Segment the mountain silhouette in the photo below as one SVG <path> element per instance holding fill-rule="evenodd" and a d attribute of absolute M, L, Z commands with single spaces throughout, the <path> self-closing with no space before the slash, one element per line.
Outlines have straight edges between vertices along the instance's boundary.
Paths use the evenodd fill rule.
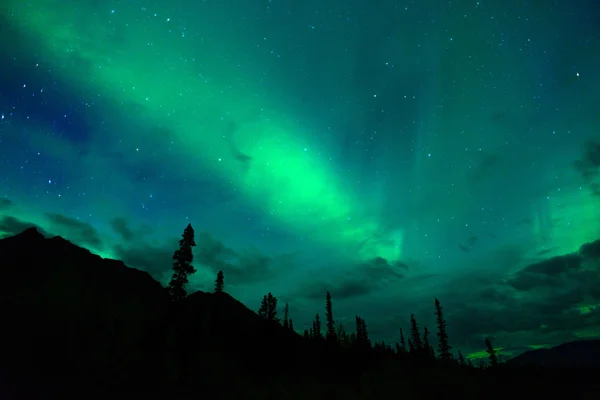
<path fill-rule="evenodd" d="M 591 367 L 600 367 L 600 340 L 581 340 L 566 343 L 550 348 L 531 350 L 523 353 L 507 361 L 507 365 L 520 366 L 528 365 L 545 366 L 565 366 L 578 367 L 582 366 Z"/>
<path fill-rule="evenodd" d="M 337 399 L 438 398 L 444 396 L 459 396 L 464 399 L 501 398 L 514 393 L 528 396 L 563 393 L 571 398 L 600 393 L 582 371 L 534 371 L 504 367 L 480 369 L 441 363 L 427 356 L 423 358 L 386 351 L 385 347 L 347 348 L 331 341 L 304 337 L 274 321 L 265 319 L 226 293 L 194 292 L 179 303 L 173 303 L 166 289 L 145 272 L 125 266 L 121 261 L 104 259 L 60 237 L 46 238 L 33 227 L 17 235 L 0 240 L 0 313 L 2 320 L 0 332 L 0 399 L 62 399 L 76 395 L 87 398 L 104 398 L 108 396 L 231 399 Z M 589 373 L 597 377 L 597 369 Z"/>

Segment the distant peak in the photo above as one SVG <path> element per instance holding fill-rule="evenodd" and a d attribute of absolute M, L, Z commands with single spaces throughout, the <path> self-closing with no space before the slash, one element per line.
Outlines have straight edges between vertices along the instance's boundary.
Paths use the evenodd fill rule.
<path fill-rule="evenodd" d="M 34 226 L 33 226 L 26 229 L 20 233 L 14 236 L 25 238 L 44 238 L 43 234 L 39 232 L 38 228 Z"/>

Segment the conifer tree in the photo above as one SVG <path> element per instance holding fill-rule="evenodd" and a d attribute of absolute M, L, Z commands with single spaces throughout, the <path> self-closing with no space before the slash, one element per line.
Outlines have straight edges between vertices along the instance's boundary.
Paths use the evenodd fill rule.
<path fill-rule="evenodd" d="M 366 347 L 371 347 L 371 340 L 370 342 L 367 326 L 365 321 L 362 317 L 360 320 L 361 324 L 361 329 L 363 336 L 363 341 Z"/>
<path fill-rule="evenodd" d="M 284 307 L 284 312 L 283 327 L 287 329 L 288 327 L 289 329 L 289 323 L 288 319 L 289 315 L 289 306 L 287 302 L 286 303 Z"/>
<path fill-rule="evenodd" d="M 327 327 L 326 336 L 327 340 L 331 341 L 335 341 L 336 337 L 335 324 L 332 311 L 332 305 L 331 296 L 329 291 L 327 291 L 326 296 L 326 321 Z"/>
<path fill-rule="evenodd" d="M 423 346 L 422 351 L 424 356 L 429 357 L 433 357 L 433 349 L 429 342 L 429 337 L 430 333 L 427 328 L 428 327 L 424 327 L 423 340 Z"/>
<path fill-rule="evenodd" d="M 447 324 L 443 316 L 443 312 L 442 307 L 438 299 L 435 297 L 435 310 L 437 326 L 438 347 L 439 357 L 442 361 L 447 361 L 452 359 L 452 355 L 450 351 L 451 347 L 448 342 Z"/>
<path fill-rule="evenodd" d="M 289 324 L 289 329 L 294 332 L 293 320 L 290 317 Z"/>
<path fill-rule="evenodd" d="M 414 349 L 414 351 L 419 352 L 423 347 L 421 337 L 418 326 L 414 314 L 411 314 L 411 339 Z"/>
<path fill-rule="evenodd" d="M 465 360 L 463 355 L 461 351 L 459 349 L 458 352 L 458 359 L 459 365 L 464 366 L 465 364 Z"/>
<path fill-rule="evenodd" d="M 363 337 L 362 328 L 361 319 L 359 316 L 355 316 L 356 326 L 356 341 L 359 342 L 360 342 Z"/>
<path fill-rule="evenodd" d="M 359 347 L 370 348 L 371 344 L 368 334 L 368 332 L 365 320 L 358 316 L 356 316 L 356 343 Z"/>
<path fill-rule="evenodd" d="M 406 348 L 405 338 L 404 337 L 402 328 L 400 328 L 400 348 L 402 352 L 406 352 L 407 349 Z"/>
<path fill-rule="evenodd" d="M 415 347 L 411 339 L 408 339 L 408 343 L 409 351 L 410 354 L 414 354 L 416 351 Z"/>
<path fill-rule="evenodd" d="M 217 275 L 215 282 L 215 287 L 214 292 L 217 293 L 222 293 L 224 289 L 224 275 L 222 270 L 220 270 Z"/>
<path fill-rule="evenodd" d="M 267 320 L 272 321 L 279 322 L 279 319 L 277 317 L 277 298 L 270 293 L 266 294 L 268 295 L 263 296 L 259 310 L 257 315 L 261 316 Z"/>
<path fill-rule="evenodd" d="M 498 364 L 497 353 L 497 352 L 493 347 L 490 340 L 486 336 L 485 343 L 486 347 L 486 351 L 489 355 L 490 363 L 492 367 L 494 367 Z"/>
<path fill-rule="evenodd" d="M 308 338 L 312 336 L 311 335 L 307 329 L 305 329 L 303 333 L 304 338 Z"/>
<path fill-rule="evenodd" d="M 188 276 L 196 272 L 196 269 L 191 265 L 193 257 L 192 247 L 196 246 L 194 235 L 194 231 L 190 223 L 188 224 L 183 233 L 179 243 L 180 248 L 174 252 L 173 259 L 173 274 L 168 287 L 168 291 L 173 301 L 179 301 L 186 297 L 187 293 L 185 288 L 188 282 Z"/>
<path fill-rule="evenodd" d="M 267 305 L 268 303 L 267 312 L 267 320 L 277 322 L 279 322 L 279 319 L 277 317 L 277 298 L 274 296 L 269 292 L 267 295 Z"/>
<path fill-rule="evenodd" d="M 321 323 L 320 318 L 318 313 L 317 313 L 314 319 L 313 324 L 313 336 L 316 338 L 322 338 L 321 329 Z"/>
<path fill-rule="evenodd" d="M 267 299 L 267 295 L 264 295 L 258 312 L 258 315 L 261 316 L 266 319 L 267 317 L 267 311 L 269 306 L 268 303 Z"/>

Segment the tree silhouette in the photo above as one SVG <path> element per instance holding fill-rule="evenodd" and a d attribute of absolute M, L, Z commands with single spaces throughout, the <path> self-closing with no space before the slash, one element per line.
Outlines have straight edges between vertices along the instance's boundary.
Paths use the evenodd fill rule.
<path fill-rule="evenodd" d="M 411 314 L 411 340 L 413 347 L 413 351 L 418 352 L 423 348 L 421 337 L 418 326 L 414 314 Z"/>
<path fill-rule="evenodd" d="M 261 316 L 267 320 L 272 321 L 279 322 L 279 319 L 277 317 L 277 298 L 269 292 L 267 295 L 263 296 L 259 310 L 257 315 Z"/>
<path fill-rule="evenodd" d="M 258 315 L 266 319 L 267 317 L 267 311 L 269 306 L 268 304 L 267 295 L 264 295 L 262 301 L 261 299 L 261 304 L 259 309 L 258 311 Z"/>
<path fill-rule="evenodd" d="M 196 272 L 195 268 L 191 265 L 193 258 L 192 247 L 196 246 L 194 235 L 194 231 L 190 223 L 188 224 L 183 233 L 179 243 L 180 248 L 174 252 L 173 259 L 173 274 L 168 286 L 168 291 L 172 300 L 176 302 L 181 300 L 186 297 L 187 293 L 185 288 L 188 282 L 188 276 Z"/>
<path fill-rule="evenodd" d="M 365 321 L 362 317 L 360 320 L 361 324 L 361 329 L 363 336 L 363 341 L 366 347 L 371 347 L 371 340 L 370 342 L 367 326 Z"/>
<path fill-rule="evenodd" d="M 356 316 L 356 342 L 359 347 L 366 348 L 371 348 L 371 343 L 368 334 L 368 332 L 365 320 L 358 316 Z"/>
<path fill-rule="evenodd" d="M 327 327 L 326 336 L 327 340 L 334 341 L 336 340 L 335 324 L 334 322 L 332 310 L 332 305 L 331 296 L 329 291 L 327 291 L 326 296 L 326 321 Z"/>
<path fill-rule="evenodd" d="M 464 366 L 466 364 L 465 361 L 464 357 L 461 351 L 459 349 L 458 352 L 458 359 L 459 365 Z"/>
<path fill-rule="evenodd" d="M 438 347 L 439 357 L 442 360 L 447 361 L 452 359 L 451 348 L 448 342 L 447 324 L 443 316 L 443 310 L 439 300 L 435 297 L 435 310 L 437 326 Z"/>
<path fill-rule="evenodd" d="M 294 331 L 293 321 L 290 317 L 289 324 L 289 329 L 292 331 Z"/>
<path fill-rule="evenodd" d="M 486 337 L 485 339 L 486 351 L 489 355 L 490 363 L 492 367 L 495 367 L 498 363 L 497 355 L 497 351 L 493 348 L 491 341 Z"/>
<path fill-rule="evenodd" d="M 217 277 L 215 281 L 215 287 L 214 292 L 217 293 L 222 293 L 224 289 L 224 275 L 222 270 L 220 270 L 217 275 Z"/>
<path fill-rule="evenodd" d="M 404 337 L 402 328 L 400 328 L 400 347 L 401 351 L 405 353 L 407 351 L 406 346 L 405 337 Z"/>
<path fill-rule="evenodd" d="M 288 320 L 289 314 L 289 306 L 287 302 L 286 303 L 284 307 L 283 328 L 289 328 L 289 324 Z"/>
<path fill-rule="evenodd" d="M 424 326 L 423 341 L 423 346 L 422 351 L 424 356 L 434 358 L 434 354 L 433 349 L 429 342 L 429 337 L 430 333 L 426 326 L 425 328 Z"/>
<path fill-rule="evenodd" d="M 316 338 L 320 338 L 322 337 L 321 332 L 321 323 L 320 318 L 318 313 L 317 313 L 314 319 L 313 324 L 313 337 Z"/>
<path fill-rule="evenodd" d="M 277 317 L 277 298 L 270 293 L 268 293 L 267 298 L 268 307 L 267 310 L 267 320 L 272 321 L 278 322 L 279 321 Z"/>

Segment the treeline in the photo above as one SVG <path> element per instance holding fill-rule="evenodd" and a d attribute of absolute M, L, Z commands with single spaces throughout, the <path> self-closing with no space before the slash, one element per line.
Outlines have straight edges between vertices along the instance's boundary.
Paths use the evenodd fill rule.
<path fill-rule="evenodd" d="M 407 340 L 401 327 L 399 331 L 398 341 L 393 346 L 382 341 L 374 342 L 370 341 L 367 325 L 364 318 L 355 315 L 355 331 L 348 334 L 344 326 L 340 323 L 336 325 L 334 318 L 332 298 L 328 290 L 325 295 L 325 319 L 324 324 L 318 312 L 313 319 L 311 328 L 304 330 L 303 335 L 307 340 L 318 341 L 324 341 L 345 348 L 369 351 L 392 355 L 409 356 L 422 361 L 433 361 L 465 367 L 473 367 L 471 360 L 464 357 L 460 350 L 454 356 L 449 340 L 447 329 L 447 323 L 444 317 L 443 308 L 439 300 L 435 297 L 434 308 L 436 320 L 437 352 L 431 344 L 430 337 L 431 333 L 427 327 L 420 328 L 415 316 L 411 314 L 409 335 Z M 188 277 L 197 271 L 192 265 L 193 257 L 192 249 L 195 245 L 194 230 L 189 223 L 183 233 L 179 248 L 173 254 L 173 274 L 167 288 L 173 302 L 179 302 L 187 296 L 186 288 L 188 281 Z M 280 325 L 284 328 L 295 332 L 293 322 L 289 315 L 289 306 L 287 302 L 283 309 L 283 320 L 279 319 L 277 309 L 278 299 L 271 293 L 264 295 L 257 314 L 266 320 Z M 489 357 L 489 366 L 494 367 L 498 364 L 498 355 L 489 338 L 485 338 L 485 347 Z M 214 293 L 224 292 L 224 272 L 219 270 L 215 282 Z"/>

